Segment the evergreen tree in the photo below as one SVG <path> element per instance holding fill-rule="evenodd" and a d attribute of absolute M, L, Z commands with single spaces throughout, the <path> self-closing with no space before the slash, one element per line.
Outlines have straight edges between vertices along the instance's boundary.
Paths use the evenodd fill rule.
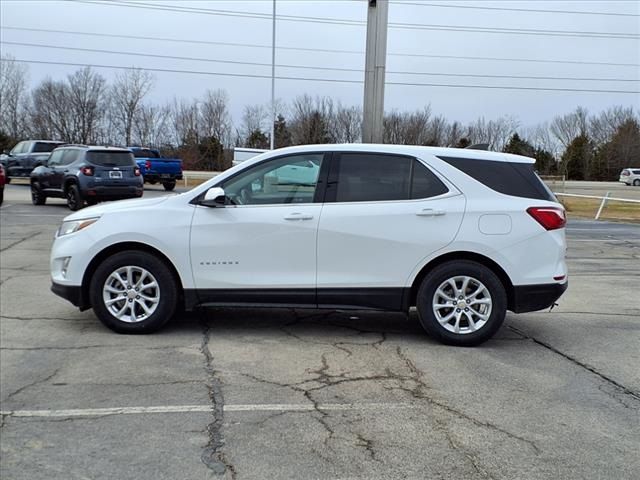
<path fill-rule="evenodd" d="M 563 172 L 569 180 L 585 180 L 589 179 L 589 174 L 590 166 L 592 162 L 594 154 L 592 142 L 585 134 L 580 134 L 571 141 L 561 158 L 561 164 Z"/>
<path fill-rule="evenodd" d="M 250 134 L 245 141 L 245 146 L 248 148 L 264 149 L 268 149 L 270 145 L 269 139 L 266 134 L 259 130 L 254 130 Z"/>
<path fill-rule="evenodd" d="M 292 144 L 291 133 L 288 127 L 285 118 L 280 113 L 274 123 L 274 134 L 275 140 L 274 144 L 275 148 L 281 148 L 293 145 Z"/>

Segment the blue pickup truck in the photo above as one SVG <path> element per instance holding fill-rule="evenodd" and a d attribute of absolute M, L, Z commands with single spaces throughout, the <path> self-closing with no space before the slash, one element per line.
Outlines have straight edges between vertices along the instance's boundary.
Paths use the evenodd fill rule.
<path fill-rule="evenodd" d="M 134 155 L 136 162 L 139 167 L 145 183 L 155 184 L 161 182 L 166 191 L 170 191 L 174 189 L 177 181 L 183 178 L 182 169 L 182 161 L 178 159 L 162 158 L 159 151 L 155 149 L 140 147 L 128 147 Z"/>

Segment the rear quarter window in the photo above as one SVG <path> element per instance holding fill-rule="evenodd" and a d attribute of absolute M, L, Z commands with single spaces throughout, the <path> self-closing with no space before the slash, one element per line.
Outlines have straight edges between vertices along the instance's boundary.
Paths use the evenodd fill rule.
<path fill-rule="evenodd" d="M 90 151 L 86 153 L 86 160 L 94 165 L 110 167 L 118 167 L 135 166 L 135 162 L 133 154 L 130 152 L 120 152 L 98 151 Z"/>
<path fill-rule="evenodd" d="M 557 202 L 556 198 L 535 172 L 533 164 L 471 159 L 455 157 L 443 157 L 439 158 L 493 190 L 506 195 Z"/>

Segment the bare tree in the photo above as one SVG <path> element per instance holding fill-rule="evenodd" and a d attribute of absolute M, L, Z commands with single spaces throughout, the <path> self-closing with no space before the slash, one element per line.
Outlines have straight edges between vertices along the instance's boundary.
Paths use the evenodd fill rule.
<path fill-rule="evenodd" d="M 125 145 L 131 145 L 134 121 L 143 100 L 152 88 L 154 80 L 152 75 L 148 72 L 137 69 L 127 70 L 123 73 L 116 76 L 115 82 L 111 90 L 111 112 L 115 123 L 123 140 Z"/>
<path fill-rule="evenodd" d="M 201 134 L 208 137 L 215 137 L 222 145 L 230 145 L 232 142 L 232 123 L 230 114 L 228 108 L 228 96 L 225 90 L 212 90 L 206 92 L 200 104 Z"/>
<path fill-rule="evenodd" d="M 200 118 L 197 101 L 188 102 L 184 100 L 179 100 L 175 99 L 171 107 L 170 122 L 170 127 L 172 132 L 173 140 L 176 145 L 187 144 L 191 143 L 194 144 L 198 143 L 200 132 Z"/>
<path fill-rule="evenodd" d="M 242 122 L 240 132 L 241 137 L 246 140 L 247 138 L 256 132 L 263 132 L 268 123 L 269 113 L 263 105 L 250 105 L 245 106 L 242 118 Z"/>
<path fill-rule="evenodd" d="M 361 107 L 345 107 L 339 103 L 336 109 L 334 118 L 331 124 L 333 131 L 331 136 L 338 143 L 356 143 L 361 140 L 363 115 Z"/>
<path fill-rule="evenodd" d="M 17 62 L 12 56 L 6 55 L 0 56 L 0 130 L 4 131 L 14 138 L 20 137 L 24 129 L 25 109 L 25 104 L 27 97 L 27 85 L 28 74 L 26 66 Z"/>
<path fill-rule="evenodd" d="M 330 143 L 334 141 L 332 134 L 335 130 L 332 125 L 334 120 L 334 113 L 333 101 L 328 97 L 316 97 L 315 101 L 310 95 L 303 95 L 295 98 L 292 103 L 290 128 L 293 145 L 308 144 L 315 144 Z"/>
<path fill-rule="evenodd" d="M 169 128 L 171 113 L 169 106 L 163 106 L 147 105 L 143 104 L 139 108 L 134 121 L 134 141 L 137 145 L 144 146 L 151 146 L 159 148 L 171 143 L 170 138 Z"/>
<path fill-rule="evenodd" d="M 428 145 L 432 144 L 430 133 L 430 124 L 431 110 L 429 105 L 421 110 L 418 110 L 410 113 L 404 112 L 393 111 L 385 116 L 383 122 L 384 133 L 383 135 L 384 143 L 408 145 Z"/>
<path fill-rule="evenodd" d="M 509 140 L 518 127 L 519 123 L 514 117 L 509 116 L 505 116 L 497 119 L 487 121 L 483 116 L 468 126 L 468 138 L 472 144 L 479 143 L 488 143 L 491 150 L 502 151 Z"/>
<path fill-rule="evenodd" d="M 587 134 L 588 114 L 587 110 L 582 107 L 578 107 L 574 112 L 564 115 L 555 117 L 552 121 L 550 127 L 551 132 L 566 149 L 570 143 L 572 143 L 574 139 L 583 134 Z"/>
<path fill-rule="evenodd" d="M 608 142 L 618 131 L 622 125 L 634 119 L 634 111 L 632 107 L 615 106 L 603 111 L 599 115 L 591 117 L 589 121 L 588 131 L 591 139 L 597 144 L 602 144 Z"/>
<path fill-rule="evenodd" d="M 90 67 L 86 67 L 68 76 L 67 98 L 68 102 L 67 108 L 70 115 L 70 140 L 77 143 L 87 144 L 96 142 L 98 133 L 97 129 L 104 116 L 105 104 L 106 81 L 102 76 L 92 71 Z"/>
<path fill-rule="evenodd" d="M 68 142 L 74 142 L 73 135 L 73 124 L 75 120 L 72 117 L 68 108 L 70 102 L 69 97 L 69 88 L 64 82 L 56 81 L 50 79 L 46 79 L 36 87 L 32 93 L 32 104 L 30 113 L 33 125 L 32 129 L 35 136 L 42 138 L 57 139 Z"/>

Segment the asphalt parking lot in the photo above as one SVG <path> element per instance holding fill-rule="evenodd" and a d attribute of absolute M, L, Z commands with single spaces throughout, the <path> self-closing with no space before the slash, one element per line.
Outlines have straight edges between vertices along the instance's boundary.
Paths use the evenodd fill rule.
<path fill-rule="evenodd" d="M 51 200 L 42 208 L 30 205 L 27 186 L 10 184 L 0 211 L 0 438 L 2 479 L 223 479 L 584 479 L 640 479 L 640 225 L 572 220 L 568 225 L 570 288 L 554 311 L 509 316 L 496 338 L 477 348 L 452 348 L 431 341 L 420 329 L 415 316 L 358 312 L 214 309 L 182 316 L 157 335 L 121 336 L 104 329 L 91 312 L 81 312 L 49 291 L 48 255 L 54 231 L 68 211 L 62 201 Z M 165 194 L 158 188 L 145 191 L 145 196 Z"/>

